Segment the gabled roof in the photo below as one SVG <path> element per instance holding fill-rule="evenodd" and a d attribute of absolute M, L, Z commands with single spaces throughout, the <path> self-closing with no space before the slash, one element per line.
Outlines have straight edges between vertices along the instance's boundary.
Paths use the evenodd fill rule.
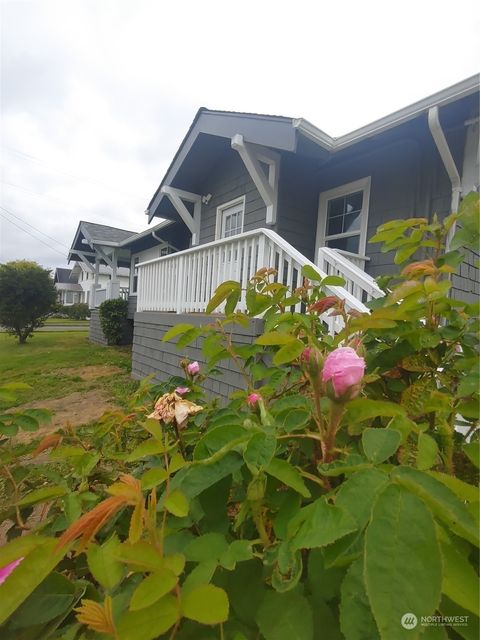
<path fill-rule="evenodd" d="M 117 228 L 105 225 L 85 221 L 81 221 L 79 226 L 82 230 L 86 238 L 95 244 L 101 244 L 109 246 L 111 244 L 116 244 L 136 234 L 136 232 Z"/>
<path fill-rule="evenodd" d="M 226 143 L 236 134 L 242 135 L 247 142 L 283 151 L 298 152 L 299 146 L 309 144 L 327 157 L 344 149 L 425 114 L 431 108 L 435 106 L 441 107 L 477 93 L 480 87 L 480 75 L 478 74 L 347 134 L 339 137 L 332 137 L 305 119 L 252 113 L 212 110 L 202 107 L 198 111 L 158 188 L 151 199 L 146 211 L 150 220 L 154 216 L 163 197 L 162 186 L 184 186 L 173 184 L 186 158 L 193 150 L 196 140 L 202 136 L 214 136 L 219 142 L 217 146 L 219 152 L 225 148 Z M 209 158 L 199 153 L 202 162 L 197 161 L 200 172 L 208 169 Z"/>
<path fill-rule="evenodd" d="M 68 283 L 71 281 L 69 280 L 71 273 L 72 269 L 62 268 L 56 268 L 55 270 L 54 279 L 54 283 Z"/>

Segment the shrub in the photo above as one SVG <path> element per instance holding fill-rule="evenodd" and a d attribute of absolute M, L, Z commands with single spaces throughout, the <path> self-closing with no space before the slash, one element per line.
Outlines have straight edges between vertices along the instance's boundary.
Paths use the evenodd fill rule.
<path fill-rule="evenodd" d="M 231 282 L 219 285 L 209 310 L 227 302 L 227 314 L 205 328 L 182 324 L 171 329 L 164 339 L 176 339 L 179 348 L 201 339 L 205 365 L 183 361 L 184 376 L 155 386 L 143 381 L 125 413 L 109 412 L 95 425 L 47 437 L 38 444 L 18 446 L 7 439 L 3 460 L 9 500 L 3 512 L 15 522 L 0 553 L 0 620 L 2 639 L 16 639 L 20 628 L 33 638 L 87 638 L 102 634 L 122 640 L 222 638 L 240 640 L 383 639 L 433 637 L 421 619 L 441 615 L 440 626 L 451 626 L 450 637 L 475 638 L 478 621 L 478 412 L 478 309 L 449 297 L 450 275 L 462 261 L 457 234 L 447 254 L 442 247 L 453 216 L 443 224 L 417 219 L 383 224 L 374 240 L 396 251 L 397 264 L 404 263 L 405 248 L 432 252 L 389 281 L 385 297 L 371 304 L 371 314 L 351 314 L 337 297 L 324 294 L 329 281 L 312 269 L 304 269 L 305 285 L 294 293 L 274 281 L 272 270 L 261 269 L 246 286 L 247 313 L 235 312 L 241 286 Z M 203 394 L 202 382 L 227 357 L 241 370 L 247 390 L 235 393 L 225 408 Z M 233 344 L 228 330 L 232 323 L 246 324 L 262 308 L 266 329 L 253 345 Z M 340 314 L 344 329 L 334 337 L 326 334 L 322 313 Z M 46 504 L 38 532 L 25 535 L 33 505 Z M 478 200 L 467 199 L 459 219 L 466 227 L 472 210 L 478 216 Z M 47 463 L 25 466 L 26 458 L 50 450 Z M 302 314 L 285 310 L 301 300 L 308 312 Z M 479 223 L 468 232 L 473 243 Z M 454 429 L 462 421 L 463 433 Z"/>
<path fill-rule="evenodd" d="M 104 301 L 99 308 L 100 319 L 101 327 L 109 345 L 116 345 L 120 344 L 124 335 L 125 331 L 127 317 L 128 301 L 118 298 Z"/>
<path fill-rule="evenodd" d="M 34 330 L 43 325 L 45 320 L 57 303 L 57 294 L 49 272 L 36 263 L 22 260 L 0 265 L 0 324 L 6 329 L 8 333 L 17 337 L 20 344 L 26 343 L 28 337 L 32 337 Z"/>
<path fill-rule="evenodd" d="M 84 303 L 76 303 L 69 306 L 64 307 L 65 311 L 69 318 L 76 320 L 84 320 L 90 317 L 90 310 L 88 304 Z"/>

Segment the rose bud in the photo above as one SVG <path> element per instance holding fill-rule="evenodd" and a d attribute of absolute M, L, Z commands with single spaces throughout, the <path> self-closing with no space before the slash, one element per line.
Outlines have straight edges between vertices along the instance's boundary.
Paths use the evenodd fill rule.
<path fill-rule="evenodd" d="M 354 349 L 347 347 L 339 347 L 329 354 L 325 360 L 322 376 L 323 383 L 326 384 L 330 381 L 333 388 L 333 395 L 335 400 L 345 401 L 350 400 L 357 396 L 360 391 L 361 381 L 363 379 L 365 368 L 365 363 L 364 359 L 358 356 Z"/>
<path fill-rule="evenodd" d="M 186 368 L 187 373 L 193 377 L 194 376 L 198 374 L 200 370 L 200 366 L 198 362 L 194 360 L 194 362 L 189 363 Z"/>
<path fill-rule="evenodd" d="M 260 394 L 253 392 L 247 396 L 246 401 L 249 406 L 253 408 L 258 402 L 261 398 Z"/>

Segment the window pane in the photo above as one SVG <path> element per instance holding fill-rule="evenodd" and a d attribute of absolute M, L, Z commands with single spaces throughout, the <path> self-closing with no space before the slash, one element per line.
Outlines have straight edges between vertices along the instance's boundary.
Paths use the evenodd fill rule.
<path fill-rule="evenodd" d="M 359 236 L 353 236 L 345 238 L 340 238 L 329 240 L 325 243 L 328 247 L 348 251 L 354 253 L 358 253 L 359 247 Z"/>
<path fill-rule="evenodd" d="M 327 236 L 342 233 L 343 229 L 342 227 L 343 217 L 341 216 L 335 216 L 337 217 L 330 218 L 328 222 L 327 231 Z"/>
<path fill-rule="evenodd" d="M 349 194 L 346 198 L 346 205 L 345 209 L 346 213 L 350 213 L 354 211 L 361 211 L 363 202 L 363 192 L 361 191 L 353 194 Z"/>
<path fill-rule="evenodd" d="M 345 215 L 344 220 L 343 232 L 350 232 L 360 230 L 360 212 L 356 212 L 349 214 Z"/>
<path fill-rule="evenodd" d="M 344 196 L 339 198 L 336 198 L 328 201 L 328 218 L 334 216 L 343 215 L 344 211 L 345 204 L 345 200 Z"/>

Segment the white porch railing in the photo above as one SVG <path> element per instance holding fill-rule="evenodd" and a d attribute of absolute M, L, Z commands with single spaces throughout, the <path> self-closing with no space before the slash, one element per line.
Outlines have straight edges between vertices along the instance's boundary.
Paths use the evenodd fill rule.
<path fill-rule="evenodd" d="M 346 282 L 345 287 L 356 299 L 362 302 L 366 302 L 374 298 L 382 297 L 384 293 L 378 286 L 373 278 L 366 273 L 363 268 L 368 258 L 366 257 L 326 247 L 319 247 L 318 254 L 317 262 L 320 269 L 329 275 L 338 275 L 344 278 Z"/>
<path fill-rule="evenodd" d="M 196 312 L 205 312 L 208 303 L 218 285 L 227 280 L 239 281 L 244 289 L 249 280 L 257 270 L 263 267 L 274 267 L 277 271 L 276 280 L 293 289 L 303 284 L 303 277 L 301 273 L 303 265 L 311 265 L 323 278 L 326 274 L 276 233 L 267 229 L 258 229 L 229 238 L 223 239 L 138 264 L 137 311 Z M 329 295 L 335 295 L 346 301 L 347 308 L 363 312 L 367 311 L 365 305 L 350 292 L 348 288 L 329 286 L 325 288 Z M 324 317 L 333 332 L 341 327 L 341 319 Z M 243 294 L 236 308 L 246 310 L 245 298 Z M 368 277 L 365 273 L 365 286 L 370 287 Z M 295 309 L 302 310 L 299 303 Z"/>

